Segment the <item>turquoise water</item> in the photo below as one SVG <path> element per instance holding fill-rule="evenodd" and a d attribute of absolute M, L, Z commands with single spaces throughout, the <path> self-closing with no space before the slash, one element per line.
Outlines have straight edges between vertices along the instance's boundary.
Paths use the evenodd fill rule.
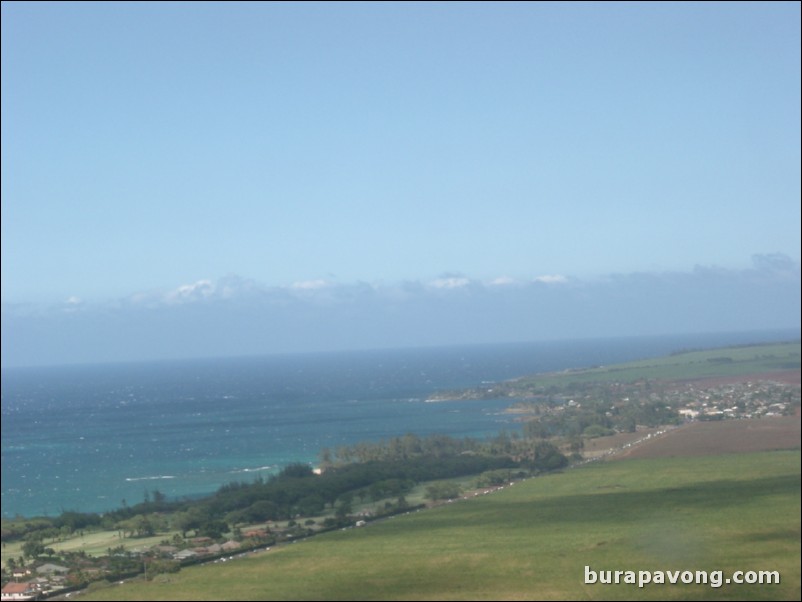
<path fill-rule="evenodd" d="M 142 501 L 146 491 L 158 490 L 172 497 L 206 494 L 233 480 L 250 480 L 294 461 L 315 462 L 320 448 L 387 438 L 411 432 L 418 434 L 443 433 L 455 436 L 483 436 L 519 428 L 513 417 L 502 413 L 510 399 L 427 403 L 425 398 L 438 389 L 470 386 L 536 372 L 617 362 L 666 353 L 677 349 L 789 338 L 799 333 L 727 334 L 338 353 L 191 361 L 5 370 L 2 381 L 2 516 L 56 515 L 64 510 L 103 511 Z"/>

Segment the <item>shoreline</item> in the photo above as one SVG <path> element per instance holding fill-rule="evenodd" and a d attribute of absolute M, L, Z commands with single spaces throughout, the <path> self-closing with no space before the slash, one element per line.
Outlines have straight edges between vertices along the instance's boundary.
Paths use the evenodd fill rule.
<path fill-rule="evenodd" d="M 190 478 L 178 471 L 180 464 L 173 467 L 159 465 L 155 468 L 142 464 L 141 472 L 132 466 L 125 478 L 130 486 L 127 490 L 122 488 L 98 490 L 96 499 L 101 502 L 95 507 L 94 502 L 86 503 L 86 498 L 77 493 L 70 495 L 70 490 L 63 489 L 67 495 L 53 494 L 52 488 L 43 491 L 38 499 L 46 500 L 45 504 L 40 505 L 35 497 L 27 497 L 13 503 L 16 492 L 11 489 L 4 490 L 4 519 L 10 519 L 18 513 L 28 517 L 52 515 L 62 509 L 88 508 L 92 511 L 101 512 L 109 512 L 119 507 L 119 499 L 126 498 L 133 503 L 141 500 L 144 489 L 162 489 L 162 484 L 170 500 L 208 496 L 226 483 L 264 473 L 263 469 L 267 464 L 280 466 L 289 461 L 282 451 L 281 456 L 274 458 L 273 449 L 267 449 L 264 457 L 255 459 L 252 463 L 241 463 L 232 465 L 230 469 L 213 471 L 220 476 L 199 488 L 187 490 L 183 488 L 177 494 L 172 486 Z M 483 392 L 482 396 L 451 395 L 436 391 L 425 400 L 418 396 L 419 402 L 411 405 L 412 411 L 403 410 L 406 416 L 414 416 L 408 421 L 410 426 L 400 424 L 388 415 L 387 422 L 382 423 L 386 432 L 370 431 L 370 436 L 365 436 L 355 431 L 327 446 L 332 447 L 347 439 L 348 444 L 366 440 L 378 440 L 401 435 L 406 432 L 426 433 L 431 431 L 432 420 L 425 415 L 420 415 L 420 407 L 433 409 L 443 404 L 454 403 L 454 407 L 439 411 L 433 420 L 441 421 L 444 426 L 442 432 L 455 436 L 462 436 L 483 430 L 491 435 L 503 427 L 491 416 L 480 418 L 473 422 L 458 422 L 466 413 L 456 405 L 464 401 L 477 401 L 476 409 L 486 402 L 499 406 L 496 413 L 502 413 L 511 418 L 521 417 L 528 412 L 508 408 L 518 399 L 532 398 L 529 394 L 518 397 L 497 391 L 498 387 L 525 384 L 529 376 L 517 376 L 510 379 L 482 383 Z M 35 432 L 33 439 L 26 439 L 20 448 L 12 454 L 3 453 L 7 458 L 9 465 L 4 462 L 5 483 L 12 483 L 15 477 L 13 468 L 26 466 L 23 476 L 36 473 L 37 449 L 49 452 L 42 456 L 42 466 L 53 466 L 46 458 L 51 456 L 51 438 L 43 437 L 37 441 Z M 122 434 L 132 439 L 134 445 L 131 449 L 131 454 L 138 454 L 141 448 L 133 439 L 134 435 L 142 441 L 156 440 L 160 428 L 169 427 L 174 421 L 177 428 L 184 428 L 181 423 L 185 421 L 185 416 L 175 412 L 175 417 L 169 414 L 167 423 L 154 422 L 149 430 L 131 434 L 126 428 L 125 416 L 134 416 L 127 422 L 137 424 L 132 418 L 138 418 L 146 408 L 137 409 L 132 402 L 124 404 L 121 401 L 115 410 L 116 414 L 123 417 L 119 422 Z M 248 411 L 242 411 L 236 401 L 229 399 L 216 414 L 211 414 L 208 421 L 217 420 L 225 421 L 237 419 L 243 424 L 253 424 L 255 415 L 259 421 L 264 419 L 258 416 L 258 407 L 254 403 L 243 407 Z M 341 408 L 336 404 L 331 417 L 345 425 L 358 424 L 364 413 L 364 408 L 381 408 L 385 401 L 369 400 Z M 199 450 L 206 446 L 213 448 L 229 441 L 224 421 L 217 427 L 218 433 L 211 437 L 192 439 L 182 433 L 183 440 L 177 440 L 175 445 Z M 307 452 L 293 455 L 293 461 L 307 461 L 313 464 L 317 462 L 318 454 L 328 443 L 325 435 L 305 446 Z M 98 447 L 97 452 L 103 457 L 104 450 L 92 435 L 90 430 L 82 440 L 74 442 L 66 440 L 58 445 L 73 446 L 76 451 L 87 448 L 91 445 Z M 51 482 L 56 487 L 65 487 L 64 474 L 60 475 L 51 470 L 40 473 L 42 482 Z M 578 375 L 590 369 L 581 369 L 571 368 L 558 371 L 546 371 L 538 373 L 537 379 L 553 376 Z M 96 482 L 109 483 L 109 477 L 117 478 L 113 471 L 105 470 L 97 475 Z M 23 480 L 16 488 L 20 492 L 36 491 Z M 126 459 L 109 455 L 118 467 Z M 778 374 L 795 374 L 798 382 L 799 369 L 784 371 Z M 303 436 L 304 429 L 299 427 L 292 436 L 297 438 Z M 4 437 L 4 444 L 14 446 L 14 439 Z M 221 397 L 230 396 L 238 391 L 228 389 Z M 411 397 L 407 394 L 393 396 L 393 399 L 406 399 Z M 92 422 L 87 417 L 82 428 L 91 427 Z M 734 377 L 715 377 L 720 379 L 724 378 L 745 379 L 751 375 Z M 92 456 L 76 457 L 72 459 L 74 463 Z M 691 382 L 701 383 L 703 379 L 685 379 Z M 210 462 L 215 463 L 219 458 L 209 455 Z M 187 399 L 191 399 L 192 389 L 185 393 Z M 48 504 L 47 500 L 59 498 L 58 502 Z M 314 454 L 307 453 L 312 446 L 317 450 Z M 76 489 L 82 486 L 81 482 L 71 485 Z M 60 431 L 56 431 L 55 438 L 61 437 Z M 135 410 L 141 413 L 134 415 L 129 413 Z M 476 429 L 480 422 L 486 426 Z M 124 437 L 119 437 L 116 441 L 125 441 Z M 165 410 L 170 411 L 170 406 L 164 405 Z M 32 422 L 40 419 L 34 415 Z M 753 348 L 738 346 L 733 348 Z M 203 406 L 199 406 L 198 410 L 203 410 Z M 4 421 L 9 427 L 10 421 Z M 270 430 L 265 429 L 266 436 Z M 265 421 L 266 427 L 271 424 Z M 352 415 L 347 412 L 353 410 Z"/>

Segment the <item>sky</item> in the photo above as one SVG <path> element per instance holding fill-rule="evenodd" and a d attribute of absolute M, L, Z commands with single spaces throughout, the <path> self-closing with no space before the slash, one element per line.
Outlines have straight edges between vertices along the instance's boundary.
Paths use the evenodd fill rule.
<path fill-rule="evenodd" d="M 633 334 L 800 326 L 800 3 L 723 3 L 86 3 L 2 2 L 2 365 L 304 350 Z"/>

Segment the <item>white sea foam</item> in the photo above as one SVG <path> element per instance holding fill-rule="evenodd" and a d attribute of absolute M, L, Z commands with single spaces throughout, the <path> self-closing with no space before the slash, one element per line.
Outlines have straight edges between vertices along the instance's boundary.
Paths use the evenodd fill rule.
<path fill-rule="evenodd" d="M 237 469 L 229 471 L 229 473 L 242 473 L 257 472 L 274 469 L 276 467 L 273 465 L 267 465 L 263 466 L 254 468 L 249 468 Z"/>
<path fill-rule="evenodd" d="M 156 475 L 158 476 L 134 477 L 126 477 L 125 480 L 130 482 L 137 481 L 149 480 L 170 479 L 175 479 L 175 476 L 167 475 Z"/>

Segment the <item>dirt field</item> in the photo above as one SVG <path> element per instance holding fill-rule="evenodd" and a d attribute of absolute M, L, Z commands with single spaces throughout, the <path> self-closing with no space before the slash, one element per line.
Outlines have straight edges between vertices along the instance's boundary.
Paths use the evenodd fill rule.
<path fill-rule="evenodd" d="M 649 458 L 656 457 L 691 456 L 800 448 L 802 437 L 802 420 L 797 416 L 741 420 L 733 420 L 710 422 L 697 422 L 673 429 L 611 456 L 610 459 Z"/>
<path fill-rule="evenodd" d="M 585 458 L 596 458 L 600 456 L 608 455 L 613 451 L 621 449 L 627 444 L 633 444 L 650 434 L 652 435 L 662 429 L 656 428 L 642 428 L 634 433 L 619 433 L 615 435 L 590 439 L 585 441 L 582 453 Z"/>

